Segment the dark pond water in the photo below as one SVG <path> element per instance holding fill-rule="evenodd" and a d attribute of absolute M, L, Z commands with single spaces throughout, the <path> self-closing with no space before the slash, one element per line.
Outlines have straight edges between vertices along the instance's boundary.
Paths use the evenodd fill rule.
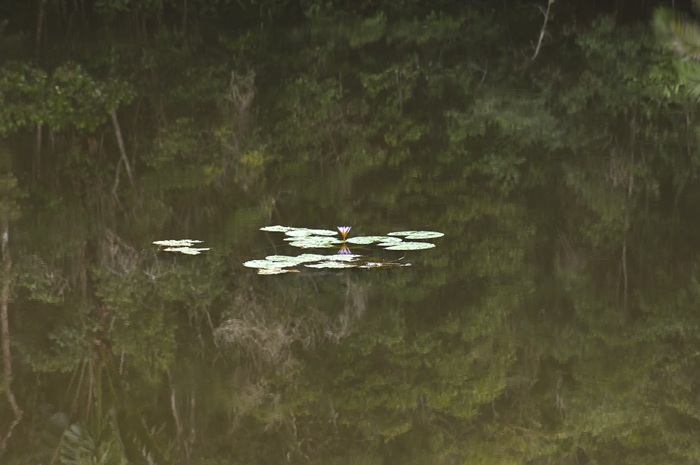
<path fill-rule="evenodd" d="M 102 31 L 94 44 L 82 42 L 72 60 L 56 58 L 44 80 L 34 78 L 40 70 L 2 61 L 0 95 L 4 97 L 0 212 L 4 237 L 1 298 L 4 366 L 0 380 L 0 462 L 11 464 L 501 464 L 692 464 L 700 462 L 700 365 L 699 206 L 697 105 L 684 93 L 679 76 L 644 19 L 623 25 L 606 16 L 574 30 L 576 8 L 565 5 L 536 59 L 532 58 L 542 19 L 526 19 L 527 6 L 514 6 L 499 16 L 484 7 L 453 7 L 439 14 L 426 12 L 409 21 L 392 14 L 308 19 L 291 29 L 250 28 L 244 35 L 220 28 L 218 40 L 203 31 L 154 35 L 156 16 L 123 16 L 124 44 Z M 285 242 L 291 233 L 260 230 L 274 225 L 330 230 L 331 244 Z M 434 231 L 445 235 L 413 240 L 434 247 L 417 250 L 389 250 L 386 237 L 401 231 Z M 198 240 L 172 252 L 153 241 Z M 48 24 L 70 29 L 49 7 Z M 304 262 L 289 263 L 302 254 L 324 254 Z M 361 236 L 385 236 L 371 244 L 357 243 Z M 45 43 L 43 61 L 59 46 Z M 352 226 L 343 243 L 338 227 Z M 206 21 L 182 18 L 190 28 Z M 258 274 L 269 267 L 287 274 Z"/>

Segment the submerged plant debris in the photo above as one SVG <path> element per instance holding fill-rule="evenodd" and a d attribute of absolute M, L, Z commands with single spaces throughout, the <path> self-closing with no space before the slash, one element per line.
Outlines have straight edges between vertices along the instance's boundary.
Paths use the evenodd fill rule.
<path fill-rule="evenodd" d="M 404 257 L 388 261 L 369 258 L 364 255 L 353 253 L 349 246 L 366 248 L 375 244 L 380 250 L 399 251 L 419 250 L 432 248 L 436 245 L 428 242 L 414 242 L 418 240 L 439 238 L 445 235 L 441 232 L 433 231 L 405 231 L 391 232 L 385 235 L 347 237 L 351 226 L 339 226 L 336 230 L 304 228 L 276 225 L 260 228 L 260 231 L 284 233 L 287 237 L 283 238 L 290 246 L 305 249 L 324 249 L 335 248 L 339 251 L 334 254 L 326 254 L 304 253 L 300 255 L 271 255 L 262 259 L 250 260 L 243 263 L 246 267 L 258 269 L 258 274 L 266 275 L 299 272 L 298 266 L 320 269 L 373 268 L 400 267 L 412 266 L 410 263 L 400 262 Z"/>
<path fill-rule="evenodd" d="M 272 275 L 276 274 L 293 273 L 297 273 L 300 271 L 295 269 L 277 268 L 262 268 L 258 270 L 258 274 L 263 275 Z"/>

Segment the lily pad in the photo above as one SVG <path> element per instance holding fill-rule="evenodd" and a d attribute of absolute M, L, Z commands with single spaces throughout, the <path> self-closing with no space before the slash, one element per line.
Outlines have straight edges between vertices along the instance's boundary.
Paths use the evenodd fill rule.
<path fill-rule="evenodd" d="M 356 236 L 346 240 L 347 243 L 356 244 L 360 244 L 362 245 L 375 243 L 380 242 L 384 242 L 393 239 L 398 239 L 385 236 Z M 400 239 L 397 240 L 400 241 Z"/>
<path fill-rule="evenodd" d="M 383 247 L 387 247 L 393 245 L 397 245 L 403 243 L 402 239 L 398 237 L 386 237 L 383 241 L 378 244 L 379 246 Z"/>
<path fill-rule="evenodd" d="M 338 232 L 332 230 L 290 227 L 277 225 L 259 228 L 263 231 L 272 232 L 281 232 L 288 236 L 283 239 L 294 247 L 314 249 L 331 248 L 339 249 L 337 254 L 304 253 L 300 255 L 271 255 L 262 260 L 251 260 L 244 263 L 245 267 L 258 268 L 258 274 L 278 274 L 292 272 L 299 272 L 299 266 L 303 264 L 307 267 L 312 268 L 342 269 L 360 267 L 367 269 L 372 268 L 399 267 L 411 266 L 410 263 L 392 261 L 386 262 L 368 258 L 362 255 L 352 253 L 350 249 L 354 245 L 374 246 L 378 244 L 383 249 L 395 251 L 428 249 L 436 246 L 431 243 L 414 241 L 442 237 L 443 233 L 435 231 L 399 231 L 380 236 L 358 236 L 345 239 L 351 226 L 338 226 Z"/>
<path fill-rule="evenodd" d="M 285 234 L 294 238 L 306 236 L 311 236 L 314 234 L 308 229 L 291 229 L 287 231 L 286 230 Z"/>
<path fill-rule="evenodd" d="M 393 236 L 405 236 L 406 239 L 416 240 L 417 239 L 429 239 L 438 238 L 444 236 L 444 233 L 439 232 L 435 231 L 401 231 L 397 232 L 391 232 L 386 235 Z"/>
<path fill-rule="evenodd" d="M 349 262 L 354 261 L 359 259 L 363 255 L 353 254 L 337 254 L 333 255 L 325 255 L 324 257 L 325 259 L 330 261 Z"/>
<path fill-rule="evenodd" d="M 350 268 L 354 268 L 357 266 L 353 264 L 344 263 L 336 260 L 330 261 L 325 261 L 317 263 L 307 264 L 304 266 L 314 268 L 331 268 L 335 269 Z"/>
<path fill-rule="evenodd" d="M 435 247 L 435 245 L 431 243 L 421 242 L 404 242 L 404 243 L 387 247 L 386 246 L 386 250 L 392 250 L 396 251 L 407 250 L 418 250 L 427 249 Z"/>
<path fill-rule="evenodd" d="M 297 236 L 287 237 L 282 240 L 288 242 L 292 242 L 310 240 L 315 240 L 338 244 L 343 242 L 339 239 L 334 237 L 322 236 L 317 236 Z"/>
<path fill-rule="evenodd" d="M 321 261 L 327 259 L 328 255 L 318 254 L 302 254 L 296 257 L 299 263 L 305 263 L 317 261 Z"/>
<path fill-rule="evenodd" d="M 297 262 L 298 257 L 296 256 L 276 255 L 273 255 L 265 257 L 265 260 L 273 261 L 278 262 Z"/>
<path fill-rule="evenodd" d="M 211 248 L 195 248 L 184 246 L 186 247 L 169 247 L 164 249 L 164 251 L 174 252 L 181 253 L 189 255 L 198 255 L 203 251 L 207 251 Z"/>
<path fill-rule="evenodd" d="M 442 237 L 444 236 L 444 233 L 439 232 L 435 231 L 417 231 L 405 236 L 405 239 L 415 240 L 422 239 L 432 239 Z"/>
<path fill-rule="evenodd" d="M 283 232 L 283 233 L 297 229 L 298 228 L 291 227 L 287 227 L 279 225 L 274 225 L 276 226 L 268 226 L 260 228 L 261 231 L 270 232 Z"/>
<path fill-rule="evenodd" d="M 294 228 L 296 229 L 286 231 L 285 234 L 289 236 L 295 237 L 312 236 L 334 236 L 339 233 L 336 231 L 321 229 Z"/>
<path fill-rule="evenodd" d="M 296 265 L 300 263 L 318 261 L 325 259 L 325 255 L 308 254 L 304 254 L 299 256 L 274 255 L 265 257 L 265 260 L 271 261 L 276 263 L 280 263 Z"/>
<path fill-rule="evenodd" d="M 199 240 L 181 239 L 183 240 L 164 240 L 154 241 L 153 244 L 166 247 L 189 247 L 195 244 L 203 242 Z"/>
<path fill-rule="evenodd" d="M 313 236 L 311 237 L 302 237 L 298 238 L 298 240 L 290 242 L 290 246 L 291 245 L 295 247 L 306 248 L 328 248 L 332 247 L 341 242 L 341 241 L 335 238 L 327 237 L 323 237 Z"/>
<path fill-rule="evenodd" d="M 254 268 L 280 268 L 292 266 L 296 266 L 298 263 L 287 263 L 269 260 L 251 260 L 243 263 L 243 265 L 247 267 Z"/>
<path fill-rule="evenodd" d="M 294 242 L 290 243 L 290 245 L 296 247 L 304 249 L 319 248 L 329 248 L 333 247 L 333 244 L 326 243 L 310 242 L 301 241 L 299 242 Z"/>

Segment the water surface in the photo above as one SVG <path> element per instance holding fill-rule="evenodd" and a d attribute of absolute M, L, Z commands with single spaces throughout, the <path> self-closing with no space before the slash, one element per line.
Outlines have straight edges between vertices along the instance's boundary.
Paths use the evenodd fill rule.
<path fill-rule="evenodd" d="M 223 30 L 218 39 L 163 33 L 140 45 L 114 45 L 113 77 L 105 69 L 107 38 L 93 47 L 101 52 L 48 83 L 69 93 L 74 111 L 52 110 L 52 118 L 8 132 L 3 144 L 2 212 L 4 216 L 3 341 L 13 356 L 2 380 L 8 401 L 0 407 L 0 434 L 10 433 L 2 463 L 401 464 L 697 463 L 698 401 L 698 207 L 696 105 L 678 90 L 676 73 L 664 58 L 645 23 L 625 27 L 605 18 L 571 37 L 561 25 L 551 31 L 558 37 L 533 61 L 503 33 L 535 37 L 539 26 L 525 22 L 516 7 L 504 18 L 472 6 L 405 20 L 383 16 L 307 20 L 301 25 L 239 36 Z M 427 250 L 389 251 L 376 246 L 349 245 L 377 267 L 321 270 L 298 265 L 299 273 L 265 276 L 242 263 L 272 255 L 336 254 L 340 247 L 297 249 L 284 242 L 284 234 L 260 231 L 271 225 L 328 229 L 352 225 L 348 238 L 415 229 L 443 232 Z M 69 83 L 113 93 L 133 180 L 129 178 L 110 115 Z M 153 241 L 199 239 L 197 256 L 164 250 Z"/>

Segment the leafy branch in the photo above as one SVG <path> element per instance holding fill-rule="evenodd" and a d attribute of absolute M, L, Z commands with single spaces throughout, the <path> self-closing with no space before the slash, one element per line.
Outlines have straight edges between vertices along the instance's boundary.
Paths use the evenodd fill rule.
<path fill-rule="evenodd" d="M 659 42 L 666 48 L 680 57 L 676 62 L 676 67 L 680 76 L 686 84 L 686 93 L 695 100 L 700 100 L 700 26 L 697 22 L 678 14 L 674 11 L 666 8 L 660 8 L 654 13 L 653 26 Z M 700 11 L 700 0 L 693 0 L 695 10 Z"/>

